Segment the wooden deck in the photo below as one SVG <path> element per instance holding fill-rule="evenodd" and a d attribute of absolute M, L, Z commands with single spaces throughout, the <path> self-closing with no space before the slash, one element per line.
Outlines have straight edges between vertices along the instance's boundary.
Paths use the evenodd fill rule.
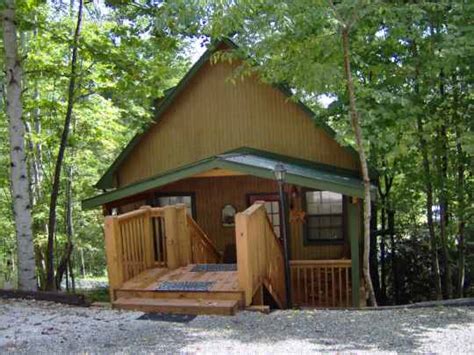
<path fill-rule="evenodd" d="M 197 264 L 192 264 L 173 270 L 165 268 L 155 268 L 144 271 L 125 283 L 115 291 L 116 299 L 113 303 L 114 308 L 138 310 L 148 312 L 160 312 L 194 314 L 210 314 L 233 315 L 238 309 L 243 307 L 244 291 L 239 289 L 237 271 L 205 271 L 199 272 L 191 271 Z M 157 290 L 163 282 L 213 282 L 207 291 L 174 290 L 170 291 Z"/>
<path fill-rule="evenodd" d="M 224 264 L 219 264 L 222 258 L 210 239 L 187 213 L 184 205 L 153 208 L 146 206 L 123 215 L 106 217 L 105 233 L 110 295 L 113 307 L 150 312 L 196 314 L 215 314 L 232 315 L 239 309 L 248 308 L 261 309 L 269 306 L 269 295 L 278 308 L 286 308 L 286 299 L 283 250 L 280 241 L 276 236 L 269 220 L 263 203 L 256 202 L 245 211 L 236 214 L 236 247 L 238 268 Z M 351 270 L 351 260 L 291 260 L 293 305 L 308 307 L 348 307 L 353 294 L 352 287 L 354 276 Z M 160 227 L 156 234 L 156 225 Z"/>

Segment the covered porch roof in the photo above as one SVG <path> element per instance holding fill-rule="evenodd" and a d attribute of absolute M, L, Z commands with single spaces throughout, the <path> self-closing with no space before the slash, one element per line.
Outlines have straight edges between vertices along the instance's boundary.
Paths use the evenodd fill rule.
<path fill-rule="evenodd" d="M 92 208 L 166 185 L 179 180 L 192 177 L 212 170 L 221 169 L 268 179 L 274 179 L 273 169 L 278 162 L 283 163 L 287 169 L 286 182 L 292 184 L 305 187 L 336 192 L 346 195 L 363 198 L 364 194 L 363 182 L 356 172 L 308 161 L 248 148 L 241 148 L 236 150 L 204 159 L 199 161 L 120 188 L 93 197 L 82 201 L 82 208 L 87 209 Z M 372 185 L 372 198 L 375 197 L 376 188 Z"/>

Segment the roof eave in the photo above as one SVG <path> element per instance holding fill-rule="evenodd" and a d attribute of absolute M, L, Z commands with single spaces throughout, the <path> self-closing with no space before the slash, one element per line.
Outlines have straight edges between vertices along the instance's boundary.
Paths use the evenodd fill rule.
<path fill-rule="evenodd" d="M 189 165 L 179 168 L 140 182 L 81 201 L 83 209 L 89 209 L 153 189 L 215 168 L 227 169 L 263 178 L 270 179 L 274 178 L 273 171 L 267 168 L 226 160 L 225 155 L 231 153 L 229 152 L 222 155 L 211 157 Z M 343 183 L 334 179 L 320 178 L 310 177 L 294 174 L 290 172 L 287 175 L 287 183 L 318 189 L 333 191 L 347 195 L 364 198 L 364 190 L 362 182 L 359 187 L 353 184 Z M 371 199 L 376 197 L 374 192 Z M 240 153 L 240 155 L 245 155 L 245 153 Z"/>

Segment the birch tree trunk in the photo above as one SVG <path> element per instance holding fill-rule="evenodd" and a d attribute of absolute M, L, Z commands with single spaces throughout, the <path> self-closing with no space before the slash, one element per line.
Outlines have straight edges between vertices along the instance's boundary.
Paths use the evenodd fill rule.
<path fill-rule="evenodd" d="M 363 144 L 363 140 L 361 127 L 355 99 L 355 90 L 351 70 L 350 52 L 349 29 L 347 25 L 341 23 L 342 29 L 342 36 L 344 59 L 344 69 L 349 97 L 351 124 L 354 131 L 358 151 L 359 155 L 364 186 L 364 238 L 363 261 L 363 273 L 371 306 L 377 306 L 377 303 L 370 274 L 370 266 L 369 262 L 370 248 L 370 231 L 371 209 L 371 201 L 370 180 L 366 156 Z M 357 289 L 352 292 L 358 292 Z"/>
<path fill-rule="evenodd" d="M 59 192 L 61 172 L 71 123 L 75 98 L 77 68 L 78 46 L 81 30 L 83 7 L 83 0 L 78 0 L 78 9 L 76 26 L 73 38 L 70 75 L 68 91 L 68 100 L 63 130 L 58 154 L 56 162 L 52 188 L 48 224 L 48 242 L 46 259 L 47 263 L 46 267 L 47 271 L 46 290 L 52 290 L 55 288 L 54 265 L 54 239 L 56 231 L 56 209 Z"/>
<path fill-rule="evenodd" d="M 25 129 L 22 114 L 21 90 L 22 74 L 21 63 L 18 54 L 17 32 L 15 18 L 15 0 L 6 0 L 6 7 L 2 12 L 3 34 L 5 57 L 7 115 L 9 120 L 10 155 L 11 162 L 10 173 L 11 187 L 17 244 L 18 264 L 18 289 L 34 291 L 38 288 L 35 273 L 35 259 L 33 241 L 31 207 L 27 161 L 24 138 L 25 134 Z"/>

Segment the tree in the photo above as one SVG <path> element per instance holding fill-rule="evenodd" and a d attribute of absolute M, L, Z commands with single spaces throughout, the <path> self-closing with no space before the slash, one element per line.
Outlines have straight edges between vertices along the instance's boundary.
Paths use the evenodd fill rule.
<path fill-rule="evenodd" d="M 31 208 L 27 162 L 24 137 L 25 131 L 23 119 L 23 109 L 21 97 L 22 91 L 22 68 L 18 51 L 16 17 L 15 0 L 6 0 L 6 6 L 2 12 L 4 51 L 5 49 L 6 97 L 7 114 L 9 119 L 10 153 L 10 180 L 16 231 L 18 262 L 18 285 L 19 289 L 35 291 L 37 287 L 33 243 Z"/>
<path fill-rule="evenodd" d="M 368 167 L 359 115 L 356 105 L 356 93 L 352 76 L 351 67 L 350 44 L 350 32 L 352 23 L 345 20 L 338 14 L 338 11 L 331 0 L 331 5 L 340 22 L 341 28 L 342 41 L 344 56 L 344 69 L 349 101 L 351 123 L 355 136 L 361 166 L 362 176 L 364 184 L 364 239 L 363 262 L 363 273 L 371 305 L 377 306 L 377 302 L 375 296 L 370 273 L 370 231 L 371 209 L 371 184 Z"/>
<path fill-rule="evenodd" d="M 72 50 L 70 65 L 69 83 L 67 101 L 67 107 L 65 116 L 65 120 L 55 167 L 51 195 L 49 215 L 48 228 L 47 268 L 47 272 L 46 289 L 51 290 L 56 288 L 54 280 L 54 265 L 53 261 L 54 255 L 54 238 L 56 231 L 56 209 L 60 184 L 60 179 L 65 152 L 67 144 L 75 99 L 76 82 L 77 70 L 78 52 L 79 41 L 81 30 L 83 7 L 83 0 L 78 0 L 78 7 L 76 27 L 74 32 L 71 52 Z"/>
<path fill-rule="evenodd" d="M 72 119 L 75 129 L 69 131 L 60 176 L 56 207 L 56 219 L 53 240 L 53 279 L 58 287 L 66 271 L 63 265 L 68 264 L 68 274 L 79 265 L 71 265 L 71 260 L 78 260 L 82 254 L 88 270 L 95 275 L 103 275 L 105 260 L 101 236 L 101 211 L 81 211 L 80 200 L 95 193 L 94 184 L 123 145 L 153 117 L 153 102 L 167 89 L 175 85 L 189 64 L 187 58 L 181 54 L 186 44 L 176 37 L 151 36 L 148 32 L 152 17 L 127 19 L 118 11 L 89 2 L 84 8 L 80 40 L 78 44 L 78 55 Z M 47 264 L 50 204 L 56 162 L 61 142 L 68 105 L 68 97 L 74 32 L 77 24 L 77 1 L 73 1 L 75 11 L 70 14 L 70 1 L 48 1 L 27 9 L 24 1 L 18 11 L 21 18 L 18 30 L 21 34 L 19 44 L 23 60 L 23 93 L 26 151 L 33 192 L 32 209 L 36 264 L 41 289 L 45 289 Z M 11 254 L 11 244 L 14 240 L 9 207 L 11 199 L 6 197 L 3 183 L 10 181 L 1 171 L 0 201 L 2 237 L 0 248 L 0 284 L 3 278 L 11 279 L 9 268 L 17 269 L 16 259 Z M 0 162 L 6 163 L 5 153 L 8 148 L 4 143 L 8 137 L 3 118 L 0 122 Z M 69 263 L 65 263 L 70 250 L 69 243 L 72 226 L 74 226 L 74 246 Z"/>

